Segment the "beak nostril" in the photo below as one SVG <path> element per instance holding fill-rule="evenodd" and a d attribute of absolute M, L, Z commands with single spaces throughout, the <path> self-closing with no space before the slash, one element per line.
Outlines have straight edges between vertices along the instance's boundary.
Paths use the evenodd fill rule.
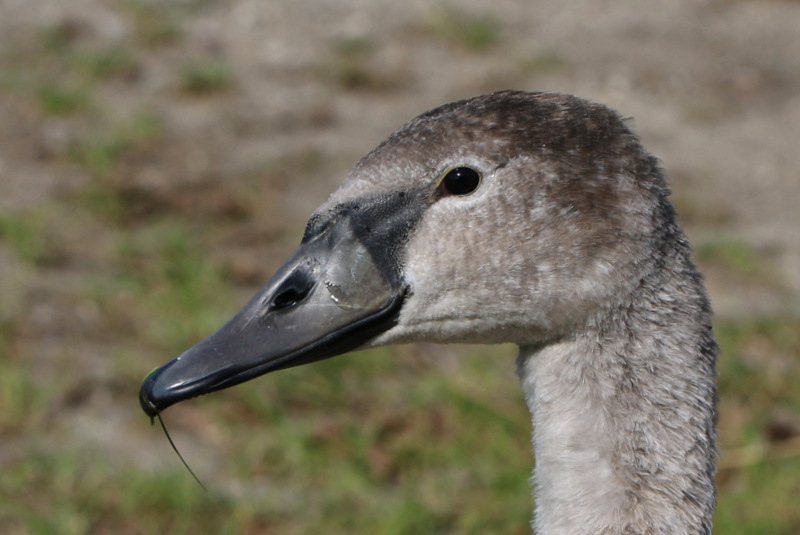
<path fill-rule="evenodd" d="M 281 310 L 293 306 L 302 299 L 303 295 L 294 288 L 291 288 L 277 295 L 273 301 L 271 309 L 275 310 Z"/>
<path fill-rule="evenodd" d="M 297 270 L 287 277 L 276 292 L 274 297 L 270 305 L 270 310 L 275 311 L 283 310 L 291 307 L 299 303 L 310 293 L 315 283 L 308 273 L 302 270 Z"/>

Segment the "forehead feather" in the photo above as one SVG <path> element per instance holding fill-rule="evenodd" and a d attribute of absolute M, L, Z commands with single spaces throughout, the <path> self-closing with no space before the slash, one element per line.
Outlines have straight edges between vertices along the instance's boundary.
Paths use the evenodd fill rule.
<path fill-rule="evenodd" d="M 655 167 L 655 159 L 640 157 L 643 153 L 636 137 L 630 132 L 616 113 L 605 107 L 568 95 L 503 91 L 446 104 L 418 116 L 387 138 L 361 160 L 321 210 L 349 199 L 371 197 L 394 191 L 418 188 L 438 180 L 443 172 L 452 167 L 478 161 L 497 167 L 521 156 L 532 156 L 552 162 L 559 175 L 588 178 L 624 173 L 630 176 L 651 176 L 652 172 L 638 173 L 633 169 L 640 166 Z"/>

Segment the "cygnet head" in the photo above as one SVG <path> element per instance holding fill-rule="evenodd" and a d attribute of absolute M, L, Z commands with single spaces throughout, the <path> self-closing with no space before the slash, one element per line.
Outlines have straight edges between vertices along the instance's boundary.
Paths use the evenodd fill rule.
<path fill-rule="evenodd" d="M 603 316 L 632 302 L 643 279 L 663 264 L 664 248 L 677 231 L 664 181 L 655 159 L 647 153 L 617 114 L 605 107 L 566 95 L 507 91 L 451 103 L 416 117 L 362 159 L 337 191 L 312 215 L 298 251 L 239 313 L 218 332 L 147 377 L 139 399 L 150 416 L 179 401 L 233 385 L 274 370 L 327 358 L 361 347 L 413 341 L 441 342 L 512 343 L 541 346 L 569 337 L 603 321 Z"/>

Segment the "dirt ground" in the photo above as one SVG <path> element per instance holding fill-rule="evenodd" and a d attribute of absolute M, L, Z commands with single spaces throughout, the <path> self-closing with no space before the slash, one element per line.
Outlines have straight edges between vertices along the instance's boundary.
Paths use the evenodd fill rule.
<path fill-rule="evenodd" d="M 96 304 L 84 293 L 113 274 L 120 235 L 157 211 L 220 219 L 229 239 L 217 239 L 208 256 L 226 261 L 241 281 L 243 297 L 287 257 L 307 218 L 361 156 L 408 119 L 436 105 L 467 96 L 508 88 L 571 93 L 606 104 L 624 114 L 667 170 L 678 210 L 699 255 L 718 316 L 732 318 L 800 312 L 800 2 L 787 0 L 535 1 L 510 0 L 447 2 L 368 0 L 304 0 L 292 2 L 181 0 L 166 6 L 142 0 L 0 0 L 0 213 L 8 220 L 33 212 L 45 237 L 35 268 L 0 238 L 0 320 L 19 326 L 14 344 L 32 357 L 28 368 L 44 381 L 52 373 L 105 378 L 114 373 L 106 357 L 118 350 L 119 338 L 99 332 L 107 327 Z M 131 463 L 153 462 L 147 441 L 130 428 L 131 419 L 142 419 L 134 404 L 112 415 L 100 409 L 102 400 L 69 414 L 70 443 L 110 450 L 128 446 Z M 122 216 L 98 217 L 74 199 L 107 184 L 130 203 Z M 25 439 L 6 432 L 0 462 L 26 446 Z M 60 360 L 66 346 L 91 372 Z M 744 260 L 715 255 L 721 244 L 742 253 Z M 156 363 L 141 363 L 142 374 Z"/>

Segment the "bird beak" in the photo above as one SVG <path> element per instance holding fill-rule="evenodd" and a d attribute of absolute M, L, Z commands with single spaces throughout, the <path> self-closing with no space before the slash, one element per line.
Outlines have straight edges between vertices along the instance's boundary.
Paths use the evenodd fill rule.
<path fill-rule="evenodd" d="M 368 245 L 353 218 L 343 212 L 312 235 L 306 236 L 297 251 L 240 312 L 214 334 L 148 375 L 140 390 L 140 402 L 144 411 L 152 417 L 177 402 L 232 386 L 269 372 L 334 357 L 363 345 L 395 324 L 406 292 L 396 273 L 375 248 Z"/>

